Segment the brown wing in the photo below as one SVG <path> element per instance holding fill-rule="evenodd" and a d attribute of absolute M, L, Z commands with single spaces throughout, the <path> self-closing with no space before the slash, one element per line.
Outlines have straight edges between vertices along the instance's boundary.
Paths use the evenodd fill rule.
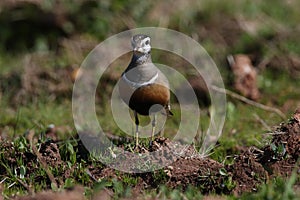
<path fill-rule="evenodd" d="M 160 105 L 164 108 L 168 107 L 170 98 L 170 94 L 169 90 L 166 86 L 159 84 L 152 84 L 145 86 L 143 86 L 137 89 L 136 90 L 128 85 L 125 81 L 121 80 L 120 79 L 119 85 L 119 89 L 120 95 L 123 101 L 133 110 L 137 111 L 139 114 L 144 115 L 149 115 L 149 111 L 152 106 L 156 104 Z M 154 110 L 154 112 L 157 112 L 161 110 L 159 110 Z"/>

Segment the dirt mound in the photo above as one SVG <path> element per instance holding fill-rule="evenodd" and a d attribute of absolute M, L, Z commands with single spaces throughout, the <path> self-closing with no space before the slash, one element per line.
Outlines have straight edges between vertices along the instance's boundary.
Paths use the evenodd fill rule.
<path fill-rule="evenodd" d="M 106 180 L 121 180 L 133 178 L 138 181 L 131 185 L 133 191 L 138 194 L 146 189 L 154 189 L 163 184 L 171 188 L 180 188 L 184 190 L 191 185 L 200 189 L 202 193 L 207 194 L 211 193 L 222 194 L 234 194 L 239 195 L 245 192 L 256 191 L 260 184 L 267 182 L 271 178 L 277 176 L 287 178 L 291 175 L 293 171 L 300 172 L 300 167 L 297 161 L 299 159 L 300 137 L 300 122 L 299 118 L 300 112 L 299 108 L 287 124 L 281 124 L 274 133 L 270 144 L 261 149 L 254 147 L 245 148 L 240 155 L 236 155 L 233 164 L 229 165 L 225 165 L 209 158 L 201 158 L 197 153 L 193 146 L 189 146 L 174 142 L 166 138 L 156 138 L 151 149 L 140 148 L 138 153 L 161 152 L 153 155 L 159 160 L 166 159 L 172 160 L 171 164 L 162 169 L 151 172 L 143 173 L 129 173 L 121 172 L 99 163 L 95 164 L 97 161 L 91 161 L 80 155 L 76 158 L 81 159 L 85 159 L 86 167 L 86 173 L 91 177 L 91 181 Z M 68 162 L 63 160 L 59 150 L 59 142 L 50 140 L 40 144 L 39 152 L 45 162 L 50 166 L 63 166 L 64 171 L 59 173 L 59 177 L 54 177 L 58 182 L 58 187 L 62 187 L 66 179 L 73 176 L 77 166 L 70 168 L 66 167 Z M 38 168 L 36 164 L 37 156 L 31 152 L 28 146 L 20 151 L 14 151 L 13 143 L 1 140 L 1 148 L 5 150 L 5 155 L 1 157 L 1 161 L 9 166 L 18 166 L 17 158 L 22 158 L 27 170 L 33 175 Z M 123 164 L 134 169 L 135 163 L 129 159 L 124 159 Z M 48 195 L 50 199 L 57 194 L 44 192 L 36 196 L 44 197 Z M 177 152 L 185 152 L 177 156 L 167 156 L 176 148 Z M 7 169 L 2 166 L 0 175 L 7 173 Z M 112 186 L 106 186 L 108 192 L 114 193 Z M 49 188 L 44 189 L 50 189 L 52 180 L 49 176 Z M 298 182 L 295 187 L 299 187 L 300 183 Z M 19 141 L 25 144 L 27 141 Z M 80 144 L 77 148 L 83 148 Z M 58 194 L 63 196 L 68 193 L 63 194 Z M 37 182 L 40 178 L 36 177 Z M 17 168 L 17 171 L 22 169 Z M 83 152 L 75 150 L 77 152 Z"/>
<path fill-rule="evenodd" d="M 224 169 L 223 165 L 213 160 L 206 158 L 205 159 L 201 158 L 186 158 L 182 159 L 179 159 L 170 166 L 172 168 L 168 167 L 170 179 L 168 185 L 168 186 L 173 187 L 181 187 L 184 189 L 191 185 L 195 186 L 200 187 L 203 193 L 230 193 L 230 190 L 225 183 L 227 179 L 227 174 L 222 174 L 222 169 Z"/>
<path fill-rule="evenodd" d="M 84 188 L 80 186 L 79 186 L 74 187 L 74 188 L 59 192 L 48 191 L 44 191 L 37 194 L 33 196 L 29 196 L 19 197 L 15 198 L 15 200 L 69 200 L 83 200 L 85 199 L 84 194 Z"/>
<path fill-rule="evenodd" d="M 232 173 L 233 179 L 236 183 L 236 187 L 234 189 L 234 193 L 236 194 L 240 194 L 246 191 L 256 191 L 258 185 L 266 181 L 268 175 L 264 168 L 262 164 L 257 161 L 257 157 L 254 152 L 249 149 L 245 152 L 235 158 L 235 162 L 232 166 L 227 166 L 228 171 Z"/>
<path fill-rule="evenodd" d="M 184 189 L 191 185 L 199 187 L 203 193 L 211 193 L 224 194 L 233 193 L 238 195 L 244 192 L 256 191 L 259 185 L 268 181 L 271 177 L 276 176 L 289 177 L 295 168 L 300 169 L 297 161 L 299 154 L 300 124 L 298 118 L 300 112 L 296 112 L 293 118 L 287 124 L 283 124 L 275 131 L 270 144 L 260 150 L 254 147 L 246 148 L 240 155 L 236 155 L 233 165 L 224 165 L 208 158 L 200 158 L 192 147 L 189 147 L 188 153 L 176 158 L 172 164 L 163 169 L 164 176 L 161 180 L 160 184 L 166 184 L 172 188 L 180 187 Z M 122 180 L 123 173 L 116 177 L 116 171 L 112 169 L 94 169 L 90 172 L 100 178 L 113 177 Z M 155 186 L 156 173 L 146 173 L 142 174 L 134 175 L 142 178 L 144 189 Z M 171 148 L 175 143 L 165 138 L 157 138 L 154 143 L 152 151 L 167 147 Z M 130 160 L 126 165 L 130 166 L 134 164 Z M 145 149 L 141 149 L 139 153 L 145 153 Z M 177 150 L 185 147 L 183 146 L 177 146 Z M 100 176 L 98 170 L 100 170 Z"/>
<path fill-rule="evenodd" d="M 287 124 L 283 124 L 275 131 L 270 144 L 261 149 L 254 147 L 246 148 L 240 155 L 236 155 L 233 165 L 224 165 L 208 158 L 200 158 L 192 147 L 189 147 L 185 154 L 179 157 L 176 157 L 173 163 L 163 169 L 165 175 L 159 184 L 166 184 L 171 188 L 179 187 L 183 189 L 190 185 L 199 187 L 203 193 L 215 193 L 222 194 L 234 193 L 238 195 L 244 192 L 256 191 L 259 185 L 268 181 L 271 177 L 276 176 L 289 177 L 296 167 L 299 173 L 300 167 L 296 160 L 299 158 L 300 136 L 300 130 L 299 109 Z M 161 148 L 174 146 L 174 142 L 164 138 L 157 138 L 154 143 L 153 148 L 148 150 L 157 150 Z M 155 173 L 147 173 L 135 175 L 143 179 L 145 188 L 152 186 L 155 179 Z M 110 169 L 100 169 L 102 178 L 106 177 L 113 177 L 117 171 Z M 184 148 L 183 153 L 186 149 L 186 146 L 177 146 L 177 148 Z M 92 174 L 97 173 L 97 169 L 93 169 Z M 128 166 L 133 165 L 129 160 Z M 120 179 L 124 173 L 121 172 Z M 146 150 L 141 150 L 142 154 Z"/>
<path fill-rule="evenodd" d="M 50 141 L 48 141 L 46 142 L 41 144 L 40 151 L 41 155 L 47 164 L 53 167 L 57 166 L 62 164 L 61 157 L 59 152 L 58 145 Z"/>
<path fill-rule="evenodd" d="M 299 174 L 300 166 L 297 162 L 299 156 L 300 140 L 300 120 L 298 120 L 300 112 L 299 108 L 291 119 L 287 124 L 283 124 L 273 133 L 273 137 L 270 144 L 261 149 L 262 150 L 252 147 L 248 148 L 242 154 L 237 156 L 233 165 L 227 167 L 229 171 L 233 173 L 233 179 L 237 184 L 234 190 L 235 193 L 240 194 L 246 191 L 256 191 L 258 185 L 269 180 L 270 178 L 275 176 L 288 177 L 292 174 L 293 170 L 296 168 Z"/>

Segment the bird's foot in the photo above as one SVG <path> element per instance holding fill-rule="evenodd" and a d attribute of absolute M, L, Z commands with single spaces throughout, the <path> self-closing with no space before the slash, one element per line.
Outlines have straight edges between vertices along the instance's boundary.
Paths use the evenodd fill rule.
<path fill-rule="evenodd" d="M 137 152 L 141 149 L 141 146 L 138 144 L 136 144 L 133 149 L 136 153 Z"/>
<path fill-rule="evenodd" d="M 135 153 L 146 153 L 150 151 L 148 150 L 142 146 L 140 145 L 136 145 L 133 150 Z"/>

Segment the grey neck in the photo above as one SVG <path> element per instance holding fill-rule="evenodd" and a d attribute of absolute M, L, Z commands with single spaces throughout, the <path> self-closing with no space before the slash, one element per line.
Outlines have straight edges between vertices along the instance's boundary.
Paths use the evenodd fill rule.
<path fill-rule="evenodd" d="M 157 76 L 158 72 L 158 70 L 152 62 L 150 53 L 144 54 L 140 54 L 136 52 L 133 52 L 133 55 L 130 63 L 126 70 L 123 72 L 122 76 L 125 75 L 124 79 L 128 79 L 129 81 L 134 82 L 140 84 L 148 83 L 149 80 L 152 80 L 153 77 Z"/>
<path fill-rule="evenodd" d="M 139 54 L 135 52 L 134 52 L 130 63 L 126 70 L 125 69 L 125 73 L 130 70 L 138 66 L 150 63 L 152 63 L 151 55 L 150 52 L 146 54 Z"/>
<path fill-rule="evenodd" d="M 142 65 L 140 64 L 150 63 L 152 62 L 151 57 L 150 51 L 149 53 L 140 54 L 134 53 L 133 52 L 132 62 L 136 63 L 137 64 Z"/>

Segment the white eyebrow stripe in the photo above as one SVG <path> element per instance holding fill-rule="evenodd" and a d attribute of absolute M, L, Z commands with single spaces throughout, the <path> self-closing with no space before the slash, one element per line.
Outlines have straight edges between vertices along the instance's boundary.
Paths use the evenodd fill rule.
<path fill-rule="evenodd" d="M 122 79 L 126 82 L 132 87 L 135 88 L 137 88 L 151 84 L 153 84 L 156 80 L 158 77 L 158 73 L 157 73 L 148 81 L 140 83 L 136 82 L 134 82 L 130 80 L 126 77 L 125 72 L 122 76 Z"/>

